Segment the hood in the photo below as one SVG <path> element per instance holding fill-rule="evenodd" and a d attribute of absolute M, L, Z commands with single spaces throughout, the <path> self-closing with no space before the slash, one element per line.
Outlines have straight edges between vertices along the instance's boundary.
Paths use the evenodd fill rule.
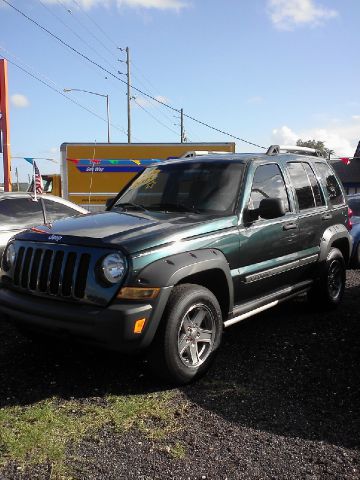
<path fill-rule="evenodd" d="M 231 227 L 237 224 L 237 217 L 233 216 L 227 217 L 177 213 L 147 212 L 118 212 L 111 211 L 77 216 L 59 220 L 50 225 L 42 225 L 34 228 L 17 237 L 20 238 L 43 241 L 53 241 L 59 243 L 67 243 L 100 246 L 118 245 L 128 253 L 133 253 L 176 241 L 176 240 L 204 234 Z"/>

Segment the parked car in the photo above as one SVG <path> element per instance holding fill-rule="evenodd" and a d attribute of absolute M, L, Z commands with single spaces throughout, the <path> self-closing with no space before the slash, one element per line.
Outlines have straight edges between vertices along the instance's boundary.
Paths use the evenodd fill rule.
<path fill-rule="evenodd" d="M 89 212 L 83 208 L 59 197 L 48 195 L 37 195 L 37 201 L 34 201 L 30 193 L 24 192 L 10 192 L 8 193 L 0 193 L 0 258 L 9 239 L 17 233 L 29 227 L 39 225 L 43 223 L 51 223 L 61 218 Z"/>
<path fill-rule="evenodd" d="M 37 230 L 20 233 L 8 245 L 3 256 L 0 296 L 0 310 L 9 316 L 10 320 L 26 328 L 58 335 L 68 334 L 86 341 L 121 351 L 132 352 L 147 348 L 151 366 L 158 374 L 179 384 L 186 383 L 205 372 L 221 342 L 223 329 L 300 294 L 307 293 L 318 307 L 334 308 L 342 301 L 345 285 L 345 269 L 350 257 L 349 213 L 342 186 L 330 165 L 321 157 L 280 152 L 279 146 L 271 146 L 267 153 L 213 155 L 161 162 L 145 169 L 116 197 L 105 212 L 61 220 Z"/>
<path fill-rule="evenodd" d="M 351 219 L 352 227 L 350 232 L 353 240 L 353 245 L 350 265 L 354 268 L 360 268 L 360 194 L 352 194 L 347 197 L 349 207 L 351 208 L 353 215 Z"/>

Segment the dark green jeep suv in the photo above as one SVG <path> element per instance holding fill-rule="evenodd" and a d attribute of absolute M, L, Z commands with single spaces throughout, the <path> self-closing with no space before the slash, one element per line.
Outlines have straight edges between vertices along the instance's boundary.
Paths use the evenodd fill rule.
<path fill-rule="evenodd" d="M 106 212 L 68 218 L 21 233 L 10 241 L 3 255 L 0 297 L 0 310 L 21 327 L 32 331 L 74 337 L 121 351 L 132 352 L 147 348 L 151 364 L 159 374 L 178 383 L 185 383 L 206 371 L 220 342 L 224 328 L 305 292 L 326 308 L 336 307 L 342 299 L 345 281 L 345 268 L 350 256 L 349 218 L 343 190 L 333 170 L 325 160 L 319 157 L 282 153 L 272 146 L 266 154 L 219 154 L 165 162 L 147 168 L 113 200 Z"/>

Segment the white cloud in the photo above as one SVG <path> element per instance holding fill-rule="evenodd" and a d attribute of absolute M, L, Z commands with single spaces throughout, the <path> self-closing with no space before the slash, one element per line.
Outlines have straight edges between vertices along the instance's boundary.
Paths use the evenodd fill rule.
<path fill-rule="evenodd" d="M 358 121 L 360 120 L 360 115 L 353 115 L 352 118 L 353 120 Z"/>
<path fill-rule="evenodd" d="M 360 139 L 360 135 L 358 119 L 352 121 L 336 125 L 331 125 L 327 127 L 320 128 L 306 129 L 295 132 L 289 126 L 283 126 L 272 131 L 272 142 L 275 144 L 286 144 L 295 145 L 298 139 L 306 140 L 313 139 L 323 141 L 326 147 L 335 151 L 337 155 L 351 156 L 354 153 L 356 146 Z"/>
<path fill-rule="evenodd" d="M 21 94 L 14 94 L 10 96 L 10 101 L 13 106 L 17 108 L 26 108 L 30 106 L 30 103 L 28 99 L 25 95 Z"/>
<path fill-rule="evenodd" d="M 338 11 L 324 7 L 315 3 L 315 0 L 268 0 L 268 9 L 272 22 L 277 29 L 284 30 L 290 30 L 297 26 L 302 26 L 307 25 L 316 26 L 321 24 L 325 21 L 338 16 Z"/>
<path fill-rule="evenodd" d="M 173 10 L 178 11 L 187 6 L 187 2 L 180 0 L 77 0 L 77 2 L 80 6 L 86 10 L 88 10 L 94 7 L 108 7 L 112 5 L 117 5 L 119 9 L 120 7 L 138 8 L 148 9 L 169 10 Z M 76 6 L 72 0 L 62 0 L 62 3 L 74 9 Z M 59 0 L 42 0 L 48 4 L 57 4 Z"/>
<path fill-rule="evenodd" d="M 175 10 L 179 10 L 187 5 L 184 1 L 180 0 L 116 0 L 119 6 L 125 5 L 131 7 L 135 7 L 151 9 L 151 8 L 156 9 L 164 10 L 168 9 Z"/>
<path fill-rule="evenodd" d="M 295 145 L 297 140 L 301 137 L 300 136 L 294 132 L 287 126 L 283 126 L 277 129 L 273 129 L 272 134 L 272 141 L 276 144 L 291 145 Z"/>
<path fill-rule="evenodd" d="M 159 104 L 153 100 L 149 99 L 150 98 L 140 96 L 136 96 L 135 99 L 135 104 L 136 104 L 141 107 L 147 108 L 151 108 Z M 163 96 L 160 95 L 153 97 L 157 100 L 162 103 L 169 103 L 169 99 Z"/>
<path fill-rule="evenodd" d="M 170 101 L 167 97 L 159 95 L 158 95 L 154 97 L 157 100 L 162 103 L 166 103 L 169 104 L 170 102 Z"/>
<path fill-rule="evenodd" d="M 262 96 L 252 96 L 247 99 L 247 103 L 250 104 L 259 104 L 263 103 L 264 99 Z"/>

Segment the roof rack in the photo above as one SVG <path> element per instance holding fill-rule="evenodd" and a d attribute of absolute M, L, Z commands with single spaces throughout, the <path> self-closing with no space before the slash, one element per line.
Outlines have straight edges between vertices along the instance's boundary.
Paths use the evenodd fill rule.
<path fill-rule="evenodd" d="M 293 153 L 297 154 L 304 155 L 319 157 L 323 157 L 322 153 L 318 150 L 313 148 L 308 147 L 284 145 L 271 145 L 268 149 L 266 153 L 268 155 L 276 155 L 282 153 Z"/>
<path fill-rule="evenodd" d="M 183 154 L 180 158 L 192 158 L 196 156 L 202 156 L 210 154 L 228 154 L 233 152 L 221 151 L 213 151 L 201 150 L 199 151 L 189 151 Z"/>

